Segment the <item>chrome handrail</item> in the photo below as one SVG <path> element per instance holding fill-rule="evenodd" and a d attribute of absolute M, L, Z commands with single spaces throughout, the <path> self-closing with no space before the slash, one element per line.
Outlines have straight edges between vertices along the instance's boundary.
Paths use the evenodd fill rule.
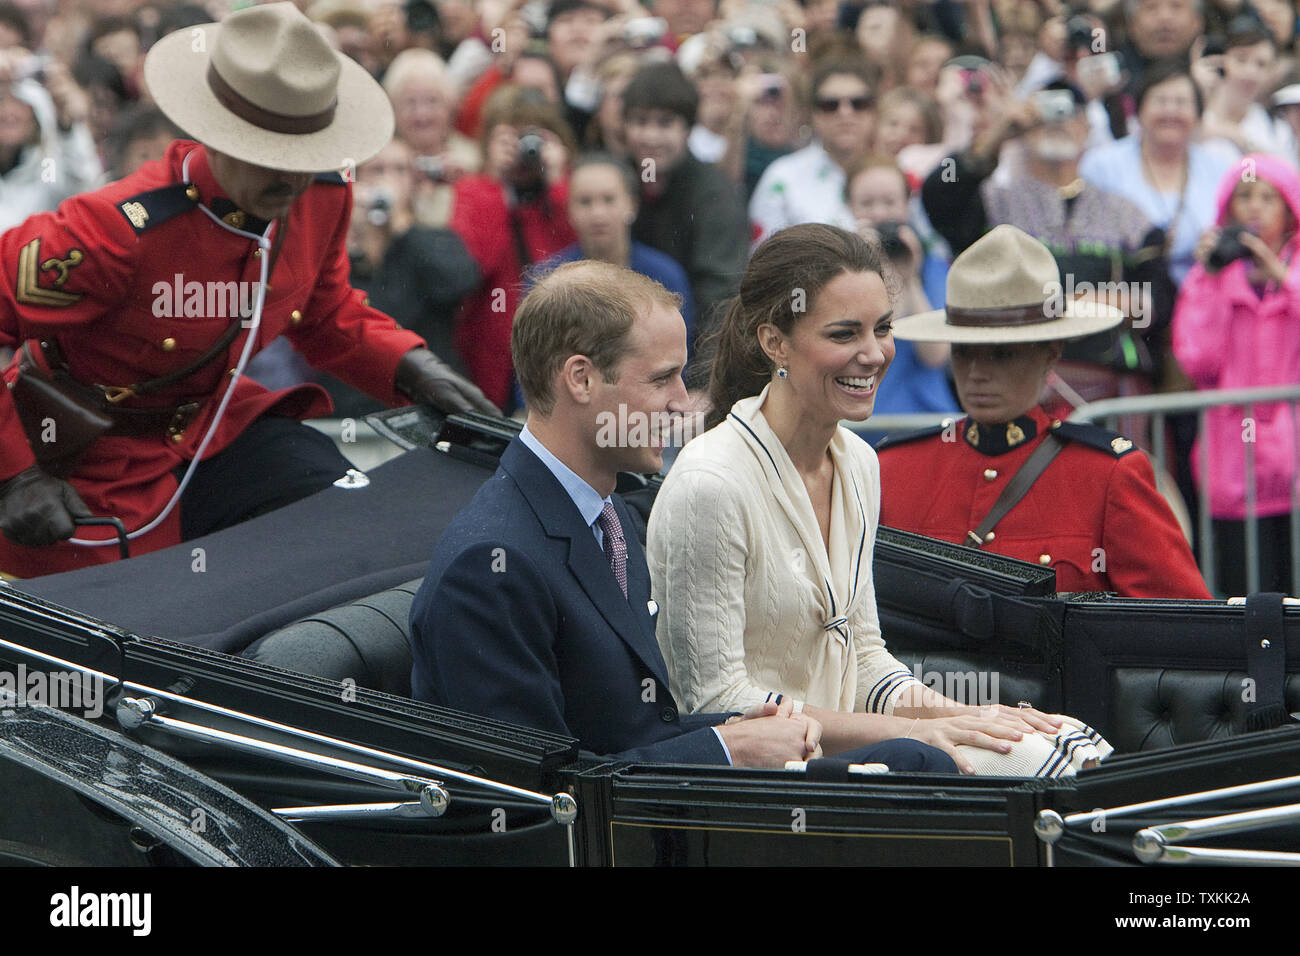
<path fill-rule="evenodd" d="M 550 796 L 477 776 L 305 730 L 163 690 L 128 681 L 121 681 L 114 675 L 0 638 L 0 649 L 6 649 L 33 657 L 58 668 L 75 671 L 118 686 L 124 694 L 130 692 L 138 696 L 177 702 L 211 714 L 307 741 L 410 769 L 430 778 L 444 778 L 547 806 L 555 822 L 567 826 L 577 818 L 578 806 L 572 794 L 563 792 Z M 109 637 L 103 631 L 97 631 L 102 636 Z"/>
<path fill-rule="evenodd" d="M 1135 855 L 1143 863 L 1180 863 L 1199 862 L 1241 865 L 1277 865 L 1300 866 L 1300 853 L 1289 852 L 1222 849 L 1176 845 L 1187 839 L 1256 831 L 1275 824 L 1300 821 L 1300 803 L 1153 826 L 1143 829 L 1134 835 L 1132 843 Z"/>
<path fill-rule="evenodd" d="M 1054 810 L 1041 810 L 1035 820 L 1034 831 L 1044 843 L 1055 844 L 1067 828 L 1089 826 L 1095 821 L 1104 820 L 1141 813 L 1187 806 L 1214 800 L 1266 793 L 1300 785 L 1300 775 L 1293 776 L 1176 796 L 1117 807 L 1070 814 L 1063 817 Z"/>

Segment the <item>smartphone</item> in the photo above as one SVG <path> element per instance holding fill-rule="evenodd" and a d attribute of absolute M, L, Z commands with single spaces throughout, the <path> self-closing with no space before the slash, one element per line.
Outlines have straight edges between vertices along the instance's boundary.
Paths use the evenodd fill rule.
<path fill-rule="evenodd" d="M 1076 110 L 1073 94 L 1067 90 L 1042 90 L 1033 94 L 1032 98 L 1044 123 L 1049 124 L 1060 122 L 1073 116 Z"/>

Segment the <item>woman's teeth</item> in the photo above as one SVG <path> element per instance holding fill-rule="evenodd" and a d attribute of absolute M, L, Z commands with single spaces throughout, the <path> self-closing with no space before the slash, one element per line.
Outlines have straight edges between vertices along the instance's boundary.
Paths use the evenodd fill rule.
<path fill-rule="evenodd" d="M 853 391 L 869 391 L 874 387 L 875 381 L 875 377 L 871 376 L 866 378 L 854 377 L 835 378 L 836 383 L 846 390 Z"/>

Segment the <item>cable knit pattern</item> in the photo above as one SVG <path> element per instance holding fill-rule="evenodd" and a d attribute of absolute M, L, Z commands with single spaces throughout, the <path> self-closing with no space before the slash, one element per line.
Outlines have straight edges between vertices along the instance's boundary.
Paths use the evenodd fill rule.
<path fill-rule="evenodd" d="M 885 648 L 879 627 L 871 566 L 879 509 L 879 470 L 874 450 L 846 429 L 839 429 L 830 446 L 834 467 L 829 555 L 801 477 L 760 411 L 766 393 L 737 402 L 727 420 L 683 448 L 657 497 L 649 523 L 647 552 L 654 596 L 660 607 L 657 634 L 679 702 L 691 711 L 744 710 L 782 692 L 825 709 L 862 711 L 869 702 L 874 710 L 890 714 L 899 694 L 916 680 Z"/>

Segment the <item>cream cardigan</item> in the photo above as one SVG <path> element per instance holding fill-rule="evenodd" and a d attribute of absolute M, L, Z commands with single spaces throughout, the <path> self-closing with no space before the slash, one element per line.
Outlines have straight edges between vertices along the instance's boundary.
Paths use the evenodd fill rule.
<path fill-rule="evenodd" d="M 872 574 L 872 557 L 879 512 L 879 469 L 874 449 L 846 429 L 839 427 L 829 447 L 834 466 L 829 555 L 803 481 L 760 410 L 768 391 L 736 403 L 727 419 L 683 448 L 656 499 L 649 523 L 647 556 L 659 613 L 657 632 L 676 697 L 690 712 L 744 710 L 782 692 L 824 709 L 891 713 L 901 691 L 918 681 L 885 648 L 880 632 Z"/>

